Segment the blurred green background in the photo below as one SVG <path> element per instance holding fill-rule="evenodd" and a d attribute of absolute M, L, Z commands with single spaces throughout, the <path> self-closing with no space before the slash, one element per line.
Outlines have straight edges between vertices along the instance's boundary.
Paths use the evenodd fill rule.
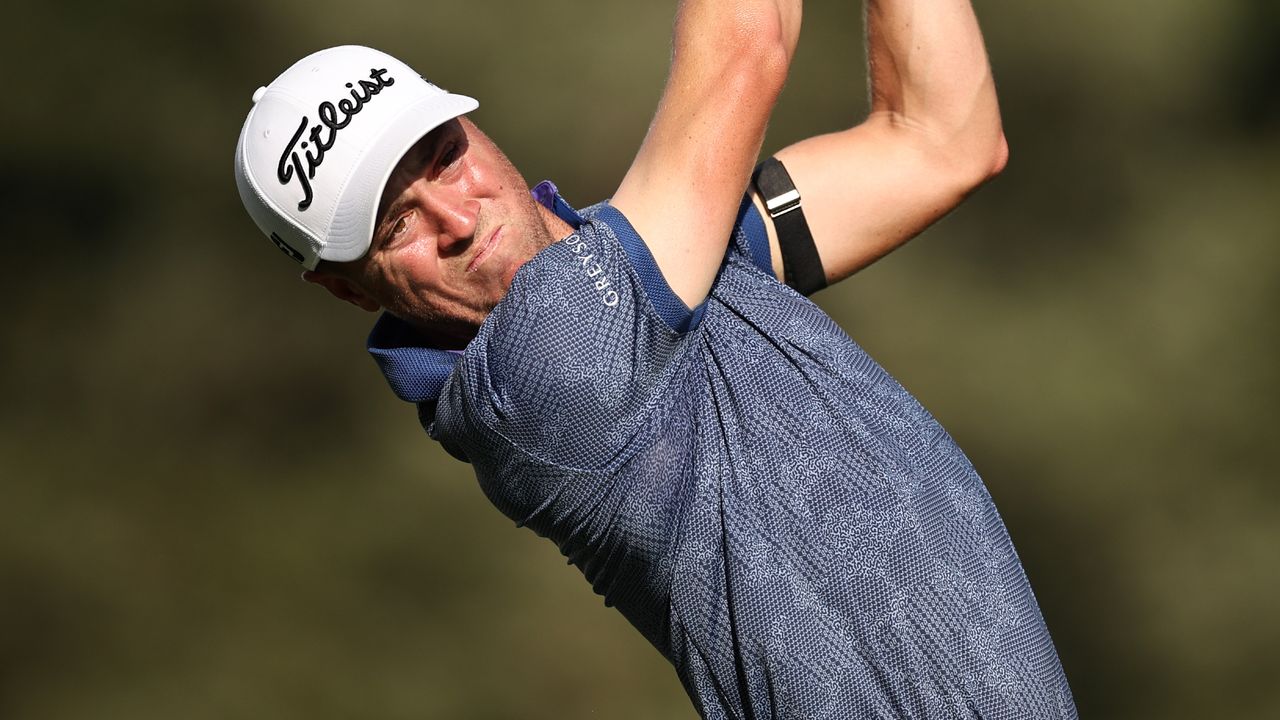
<path fill-rule="evenodd" d="M 694 718 L 672 670 L 547 544 L 490 509 L 466 466 L 449 459 L 418 429 L 413 408 L 394 399 L 362 347 L 372 317 L 330 300 L 259 234 L 240 208 L 231 173 L 233 146 L 253 91 L 303 54 L 335 43 L 366 43 L 398 54 L 437 83 L 481 98 L 477 119 L 533 181 L 553 176 L 571 202 L 584 206 L 610 194 L 640 140 L 664 78 L 673 2 L 289 1 L 108 2 L 8 3 L 0 41 L 5 70 L 0 128 L 0 227 L 10 298 L 0 332 L 0 718 L 54 720 L 77 718 Z M 1015 538 L 1086 718 L 1279 718 L 1280 493 L 1275 483 L 1280 210 L 1280 5 L 1273 0 L 1091 0 L 1059 4 L 982 0 L 978 4 L 999 85 L 1013 160 L 1007 172 L 921 239 L 817 299 L 947 425 L 983 474 Z M 801 50 L 765 149 L 856 122 L 866 110 L 858 3 L 809 2 Z"/>

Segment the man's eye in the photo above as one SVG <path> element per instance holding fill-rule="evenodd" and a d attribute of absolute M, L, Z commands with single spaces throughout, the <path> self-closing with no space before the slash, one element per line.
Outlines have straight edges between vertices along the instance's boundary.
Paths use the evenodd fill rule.
<path fill-rule="evenodd" d="M 381 238 L 384 247 L 393 247 L 401 237 L 407 231 L 408 227 L 407 215 L 399 216 Z"/>
<path fill-rule="evenodd" d="M 457 143 L 450 143 L 441 154 L 439 163 L 441 167 L 447 167 L 453 164 L 458 158 L 459 154 L 459 147 Z"/>

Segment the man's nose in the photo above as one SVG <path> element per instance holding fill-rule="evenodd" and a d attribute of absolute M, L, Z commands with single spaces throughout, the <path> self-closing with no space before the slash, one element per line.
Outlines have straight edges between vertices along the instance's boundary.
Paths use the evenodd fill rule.
<path fill-rule="evenodd" d="M 437 235 L 437 250 L 440 255 L 463 249 L 470 243 L 476 230 L 476 222 L 480 206 L 477 200 L 466 198 L 455 192 L 445 189 L 429 193 L 429 206 L 435 220 Z"/>

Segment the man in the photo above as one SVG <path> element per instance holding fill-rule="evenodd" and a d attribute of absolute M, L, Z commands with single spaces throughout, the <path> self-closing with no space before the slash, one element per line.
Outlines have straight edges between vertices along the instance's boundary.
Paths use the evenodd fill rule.
<path fill-rule="evenodd" d="M 917 234 L 1004 166 L 1006 154 L 995 93 L 976 19 L 967 0 L 867 0 L 872 114 L 855 128 L 790 145 L 751 177 L 767 123 L 797 44 L 801 10 L 799 0 L 684 0 L 678 12 L 670 77 L 652 126 L 612 200 L 577 212 L 546 182 L 532 191 L 490 139 L 465 117 L 476 101 L 433 88 L 395 59 L 365 48 L 336 48 L 307 57 L 258 94 L 237 148 L 237 178 L 247 209 L 278 247 L 305 266 L 304 278 L 363 308 L 385 311 L 369 339 L 370 349 L 399 397 L 417 403 L 423 426 L 452 454 L 473 464 L 483 490 L 503 513 L 556 542 L 590 582 L 672 662 L 702 717 L 775 717 L 1026 718 L 1076 717 L 1061 666 L 1006 531 L 972 466 L 932 417 L 795 287 L 807 293 L 845 277 Z"/>

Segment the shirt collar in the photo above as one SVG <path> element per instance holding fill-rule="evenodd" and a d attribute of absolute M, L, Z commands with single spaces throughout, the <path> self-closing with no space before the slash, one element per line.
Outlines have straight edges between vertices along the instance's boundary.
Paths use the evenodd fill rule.
<path fill-rule="evenodd" d="M 433 347 L 429 337 L 403 320 L 384 312 L 375 324 L 367 340 L 367 349 L 399 399 L 415 403 L 433 403 L 437 401 L 447 380 L 462 355 L 459 351 L 444 350 Z M 535 199 L 575 229 L 583 223 L 583 218 L 562 199 L 555 184 L 548 180 L 538 184 L 531 191 Z"/>
<path fill-rule="evenodd" d="M 541 204 L 551 210 L 562 220 L 576 230 L 584 221 L 580 214 L 575 210 L 560 196 L 557 186 L 551 180 L 544 180 L 534 187 L 531 192 L 535 199 Z"/>
<path fill-rule="evenodd" d="M 388 312 L 384 312 L 375 324 L 367 340 L 367 349 L 399 399 L 415 403 L 435 401 L 443 389 L 444 384 L 462 354 L 458 352 L 434 348 L 425 334 Z"/>

